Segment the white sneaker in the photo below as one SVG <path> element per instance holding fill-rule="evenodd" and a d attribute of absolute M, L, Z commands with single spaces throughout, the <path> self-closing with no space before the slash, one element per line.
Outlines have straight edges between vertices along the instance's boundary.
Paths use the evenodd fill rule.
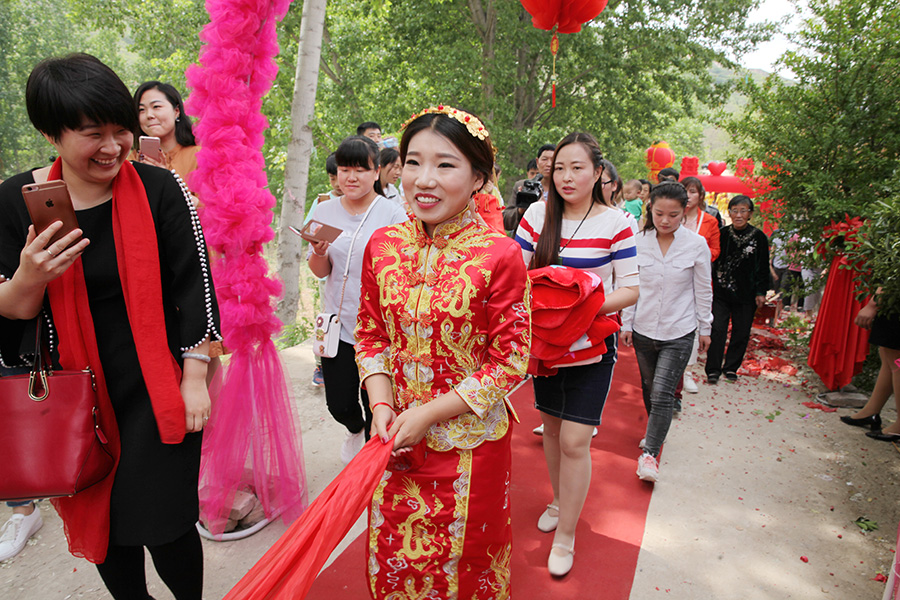
<path fill-rule="evenodd" d="M 31 515 L 13 514 L 0 531 L 0 562 L 15 556 L 20 553 L 32 535 L 40 529 L 43 524 L 39 509 L 36 505 Z"/>
<path fill-rule="evenodd" d="M 686 371 L 683 377 L 683 387 L 684 391 L 688 393 L 695 394 L 699 392 L 699 389 L 691 373 Z"/>
<path fill-rule="evenodd" d="M 657 459 L 645 452 L 638 460 L 638 467 L 636 473 L 641 480 L 652 482 L 657 482 L 659 475 L 659 467 Z"/>
<path fill-rule="evenodd" d="M 345 465 L 350 463 L 353 459 L 361 450 L 365 443 L 365 434 L 364 429 L 355 434 L 347 432 L 346 437 L 342 445 L 340 453 L 341 459 Z"/>

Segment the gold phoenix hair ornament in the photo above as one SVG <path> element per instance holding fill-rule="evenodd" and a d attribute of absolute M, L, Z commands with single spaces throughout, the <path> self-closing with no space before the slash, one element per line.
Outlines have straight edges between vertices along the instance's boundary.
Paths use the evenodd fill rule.
<path fill-rule="evenodd" d="M 401 126 L 401 130 L 405 130 L 408 125 L 416 119 L 426 114 L 433 113 L 442 113 L 452 118 L 465 125 L 470 134 L 478 139 L 483 140 L 487 138 L 489 134 L 481 121 L 475 116 L 463 111 L 444 105 L 439 105 L 436 107 L 429 107 L 423 110 L 419 113 L 414 115 Z"/>

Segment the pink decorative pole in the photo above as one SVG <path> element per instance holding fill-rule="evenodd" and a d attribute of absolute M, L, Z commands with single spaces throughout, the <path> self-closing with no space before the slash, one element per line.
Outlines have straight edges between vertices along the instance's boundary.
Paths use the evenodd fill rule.
<path fill-rule="evenodd" d="M 280 515 L 289 523 L 305 509 L 307 500 L 300 436 L 291 407 L 290 389 L 272 338 L 282 327 L 274 312 L 274 301 L 282 292 L 280 281 L 270 275 L 262 246 L 273 239 L 271 224 L 275 199 L 268 190 L 262 151 L 267 120 L 261 113 L 262 97 L 269 91 L 278 70 L 273 58 L 278 52 L 276 25 L 285 15 L 291 0 L 207 0 L 206 7 L 211 20 L 199 36 L 205 42 L 196 64 L 187 69 L 187 82 L 193 90 L 187 102 L 188 111 L 199 119 L 194 131 L 202 146 L 190 184 L 202 200 L 201 218 L 213 261 L 213 276 L 220 308 L 225 347 L 232 350 L 221 389 L 204 436 L 200 478 L 201 516 L 210 532 L 217 535 L 224 531 L 236 490 L 248 484 L 260 500 L 270 520 Z"/>

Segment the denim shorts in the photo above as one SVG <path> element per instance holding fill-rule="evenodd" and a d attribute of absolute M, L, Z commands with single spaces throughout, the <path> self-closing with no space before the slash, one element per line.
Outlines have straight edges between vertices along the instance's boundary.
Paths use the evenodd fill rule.
<path fill-rule="evenodd" d="M 600 425 L 603 410 L 610 387 L 617 356 L 618 333 L 614 333 L 605 339 L 607 350 L 600 362 L 584 365 L 559 368 L 556 375 L 534 377 L 535 407 L 540 411 L 560 419 L 595 426 Z"/>

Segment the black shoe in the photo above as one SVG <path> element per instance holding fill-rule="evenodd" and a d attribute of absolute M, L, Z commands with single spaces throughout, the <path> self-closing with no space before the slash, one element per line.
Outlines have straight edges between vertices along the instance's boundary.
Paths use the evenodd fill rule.
<path fill-rule="evenodd" d="M 853 418 L 849 415 L 841 416 L 840 419 L 843 423 L 853 426 L 862 427 L 866 427 L 874 431 L 880 431 L 882 427 L 882 421 L 879 413 L 868 417 L 858 418 Z"/>
<path fill-rule="evenodd" d="M 900 434 L 890 433 L 886 433 L 880 430 L 876 431 L 872 431 L 866 432 L 866 436 L 876 440 L 892 442 L 900 442 Z"/>
<path fill-rule="evenodd" d="M 736 372 L 726 372 L 724 376 L 729 382 L 735 382 L 738 380 L 738 376 Z"/>
<path fill-rule="evenodd" d="M 718 383 L 720 375 L 716 374 L 710 374 L 708 375 L 707 376 L 707 383 L 710 385 L 715 385 Z"/>

